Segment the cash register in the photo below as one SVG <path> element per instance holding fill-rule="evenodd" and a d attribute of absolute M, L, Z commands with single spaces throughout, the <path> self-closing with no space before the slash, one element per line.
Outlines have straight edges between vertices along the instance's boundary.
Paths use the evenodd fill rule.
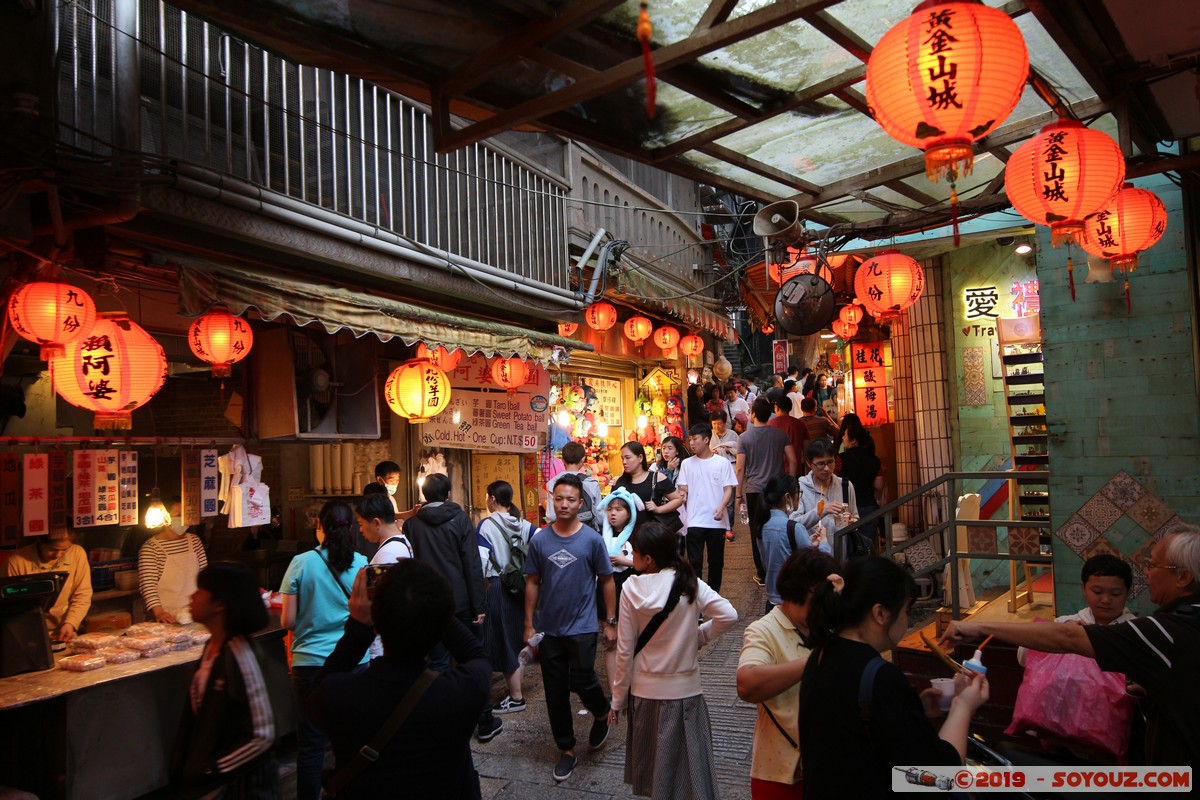
<path fill-rule="evenodd" d="M 53 658 L 44 615 L 58 597 L 68 576 L 67 572 L 58 571 L 0 578 L 0 678 L 53 667 Z"/>

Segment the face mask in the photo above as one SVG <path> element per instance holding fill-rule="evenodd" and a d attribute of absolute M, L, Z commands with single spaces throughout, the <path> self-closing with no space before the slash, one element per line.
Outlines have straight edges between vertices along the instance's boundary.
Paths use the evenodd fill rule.
<path fill-rule="evenodd" d="M 385 484 L 385 488 L 389 496 L 394 496 L 397 490 L 398 485 L 392 484 Z"/>
<path fill-rule="evenodd" d="M 188 526 L 186 525 L 180 520 L 173 519 L 169 527 L 175 534 L 180 535 L 184 534 Z"/>

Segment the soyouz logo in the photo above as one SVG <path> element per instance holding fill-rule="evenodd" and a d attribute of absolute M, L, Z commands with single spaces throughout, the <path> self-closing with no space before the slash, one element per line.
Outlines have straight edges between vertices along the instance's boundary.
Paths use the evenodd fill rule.
<path fill-rule="evenodd" d="M 909 767 L 895 766 L 892 773 L 892 791 L 897 792 L 940 792 L 956 790 L 969 790 L 973 792 L 1009 792 L 1053 790 L 1057 792 L 1118 792 L 1134 794 L 1161 793 L 1186 793 L 1192 790 L 1192 768 L 1187 766 L 1125 767 L 1070 769 L 1059 767 L 1016 767 L 970 766 L 956 769 L 944 766 L 925 766 Z"/>

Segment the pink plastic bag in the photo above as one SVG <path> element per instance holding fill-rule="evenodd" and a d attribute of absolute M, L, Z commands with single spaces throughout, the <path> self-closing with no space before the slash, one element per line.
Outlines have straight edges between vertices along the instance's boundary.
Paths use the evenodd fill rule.
<path fill-rule="evenodd" d="M 1005 732 L 1009 735 L 1030 730 L 1121 758 L 1128 753 L 1132 724 L 1133 702 L 1126 692 L 1126 680 L 1123 674 L 1102 671 L 1094 659 L 1074 654 L 1052 654 L 1029 650 L 1026 657 L 1025 677 L 1019 689 L 1011 723 Z"/>

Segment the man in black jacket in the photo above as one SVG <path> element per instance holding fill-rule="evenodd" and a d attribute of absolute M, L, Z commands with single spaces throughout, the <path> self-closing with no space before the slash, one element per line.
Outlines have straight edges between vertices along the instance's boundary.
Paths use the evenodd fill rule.
<path fill-rule="evenodd" d="M 454 656 L 456 667 L 440 672 L 395 734 L 379 750 L 379 756 L 341 790 L 339 798 L 436 797 L 451 800 L 479 800 L 481 792 L 470 749 L 470 738 L 481 706 L 488 700 L 492 669 L 480 643 L 466 625 L 453 617 L 451 586 L 434 568 L 415 559 L 405 559 L 389 569 L 376 585 L 374 601 L 368 599 L 363 572 L 356 577 L 349 604 L 350 615 L 341 638 L 317 679 L 316 687 L 305 700 L 306 710 L 331 741 L 339 771 L 352 762 L 360 750 L 374 740 L 425 668 L 430 649 L 440 642 Z M 376 632 L 382 638 L 384 655 L 371 661 L 366 670 L 356 671 Z"/>

